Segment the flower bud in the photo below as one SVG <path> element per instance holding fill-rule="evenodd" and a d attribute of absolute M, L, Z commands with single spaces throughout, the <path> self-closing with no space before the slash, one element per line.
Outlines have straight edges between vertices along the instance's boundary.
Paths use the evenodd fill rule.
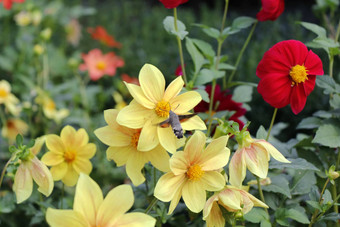
<path fill-rule="evenodd" d="M 41 30 L 40 37 L 46 41 L 47 41 L 51 38 L 52 32 L 51 28 L 48 28 L 44 29 L 42 32 Z"/>

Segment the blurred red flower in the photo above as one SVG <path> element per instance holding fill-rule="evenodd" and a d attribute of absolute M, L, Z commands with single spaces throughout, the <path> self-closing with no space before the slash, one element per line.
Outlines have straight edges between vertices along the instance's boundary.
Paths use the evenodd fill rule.
<path fill-rule="evenodd" d="M 101 26 L 97 26 L 96 28 L 91 28 L 91 27 L 86 30 L 91 34 L 91 36 L 93 39 L 98 40 L 104 44 L 110 47 L 122 48 L 122 44 L 116 41 L 113 36 L 109 35 L 105 29 L 105 28 Z"/>
<path fill-rule="evenodd" d="M 122 74 L 121 77 L 121 79 L 127 83 L 131 83 L 133 84 L 140 85 L 139 82 L 138 78 L 134 77 L 131 77 L 127 74 Z"/>
<path fill-rule="evenodd" d="M 321 60 L 318 56 L 306 47 L 302 42 L 295 40 L 288 40 L 286 41 L 282 41 L 276 44 L 265 53 L 262 59 L 257 67 L 256 74 L 260 79 L 257 89 L 267 103 L 276 108 L 281 108 L 289 104 L 294 114 L 298 114 L 304 108 L 307 97 L 312 91 L 315 85 L 316 75 L 324 75 L 323 66 Z"/>
<path fill-rule="evenodd" d="M 181 65 L 180 65 L 176 68 L 175 72 L 175 76 L 182 76 L 183 75 L 183 71 Z"/>
<path fill-rule="evenodd" d="M 159 0 L 165 7 L 169 9 L 176 8 L 178 5 L 183 4 L 189 1 L 187 0 Z"/>
<path fill-rule="evenodd" d="M 2 1 L 3 3 L 4 8 L 8 10 L 11 9 L 13 3 L 22 3 L 26 0 L 0 0 L 0 4 Z"/>
<path fill-rule="evenodd" d="M 82 57 L 84 61 L 84 63 L 79 66 L 80 71 L 84 71 L 88 70 L 90 78 L 95 81 L 96 80 L 100 79 L 101 77 L 105 75 L 114 76 L 116 73 L 116 68 L 124 66 L 124 60 L 121 58 L 117 56 L 112 52 L 110 52 L 106 54 L 102 54 L 101 50 L 97 49 L 93 49 L 87 54 L 82 54 Z"/>
<path fill-rule="evenodd" d="M 227 110 L 230 111 L 235 111 L 235 113 L 228 119 L 236 122 L 239 124 L 239 128 L 242 129 L 244 125 L 244 122 L 243 122 L 238 118 L 245 115 L 244 114 L 246 113 L 246 109 L 242 107 L 242 103 L 239 103 L 232 100 L 232 95 L 227 91 L 221 91 L 219 85 L 216 85 L 215 90 L 213 108 L 217 105 L 218 105 L 216 109 L 214 109 L 215 112 Z M 209 109 L 209 103 L 205 102 L 206 101 L 201 101 L 194 109 L 195 112 L 204 112 L 208 113 Z M 205 89 L 209 95 L 209 99 L 210 97 L 212 87 L 211 85 L 207 85 Z"/>
<path fill-rule="evenodd" d="M 284 0 L 261 0 L 262 4 L 262 8 L 260 11 L 257 15 L 257 19 L 260 21 L 265 21 L 270 20 L 274 21 L 275 20 L 281 15 L 284 10 Z"/>

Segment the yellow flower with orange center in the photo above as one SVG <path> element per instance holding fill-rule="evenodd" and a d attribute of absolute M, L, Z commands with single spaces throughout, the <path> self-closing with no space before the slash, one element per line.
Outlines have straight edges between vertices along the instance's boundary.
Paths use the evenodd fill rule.
<path fill-rule="evenodd" d="M 164 172 L 169 172 L 169 161 L 170 157 L 163 147 L 159 145 L 149 151 L 144 152 L 137 149 L 140 139 L 141 129 L 131 129 L 120 125 L 115 121 L 119 110 L 111 109 L 104 111 L 104 118 L 108 125 L 98 129 L 93 133 L 104 143 L 110 147 L 106 150 L 108 160 L 114 160 L 117 164 L 117 166 L 121 166 L 125 165 L 127 174 L 130 178 L 136 187 L 145 181 L 145 178 L 141 172 L 141 171 L 145 164 L 149 162 L 158 169 Z"/>
<path fill-rule="evenodd" d="M 52 99 L 44 92 L 40 92 L 40 93 L 35 100 L 38 104 L 42 105 L 43 112 L 45 116 L 49 119 L 53 119 L 57 124 L 60 124 L 62 120 L 68 116 L 70 111 L 64 108 L 58 110 L 56 104 L 53 99 Z"/>
<path fill-rule="evenodd" d="M 174 153 L 178 147 L 183 145 L 184 140 L 178 140 L 174 134 L 172 127 L 160 127 L 158 124 L 169 117 L 169 112 L 171 111 L 178 115 L 185 115 L 199 103 L 202 99 L 199 93 L 191 91 L 178 95 L 182 89 L 184 84 L 182 77 L 178 77 L 170 83 L 165 91 L 165 79 L 161 72 L 154 66 L 146 63 L 142 68 L 139 74 L 139 78 L 140 86 L 133 84 L 125 83 L 134 100 L 126 107 L 121 110 L 117 117 L 117 122 L 121 125 L 135 129 L 142 128 L 140 139 L 138 146 L 138 150 L 145 151 L 155 148 L 159 143 L 169 152 Z M 206 125 L 198 116 L 194 116 L 181 124 L 183 130 L 206 130 Z"/>
<path fill-rule="evenodd" d="M 155 218 L 143 213 L 137 212 L 126 213 L 133 205 L 134 201 L 134 197 L 132 189 L 130 185 L 120 185 L 109 191 L 105 198 L 104 198 L 101 190 L 97 183 L 88 176 L 82 173 L 81 172 L 76 188 L 74 202 L 72 210 L 61 210 L 50 208 L 47 209 L 46 216 L 47 223 L 52 227 L 59 227 L 63 226 L 72 227 L 104 227 L 127 226 L 141 226 L 150 227 L 154 226 L 156 222 Z"/>
<path fill-rule="evenodd" d="M 11 144 L 15 141 L 16 137 L 18 134 L 25 135 L 28 131 L 28 126 L 25 122 L 20 119 L 14 118 L 8 118 L 6 122 L 1 131 L 1 133 L 3 137 L 8 139 L 9 140 L 9 144 Z"/>
<path fill-rule="evenodd" d="M 225 218 L 223 216 L 220 206 L 221 206 L 230 212 L 235 212 L 240 211 L 244 214 L 248 213 L 254 206 L 268 208 L 268 206 L 244 190 L 228 185 L 229 186 L 225 186 L 224 190 L 220 192 L 217 192 L 212 196 L 208 199 L 203 210 L 203 220 L 206 220 L 207 227 L 224 227 L 226 222 Z"/>
<path fill-rule="evenodd" d="M 11 92 L 11 86 L 7 81 L 3 80 L 1 80 L 0 83 L 0 105 L 3 104 L 4 104 L 7 110 L 12 114 L 16 116 L 19 115 L 19 114 L 21 110 L 18 106 L 19 101 Z"/>
<path fill-rule="evenodd" d="M 226 146 L 228 140 L 228 136 L 223 136 L 214 140 L 205 148 L 206 137 L 201 131 L 196 131 L 186 144 L 184 151 L 177 151 L 170 159 L 170 167 L 171 171 L 162 176 L 157 183 L 154 192 L 155 197 L 164 202 L 168 202 L 171 201 L 168 214 L 171 214 L 176 207 L 181 197 L 182 197 L 187 207 L 193 212 L 199 213 L 203 208 L 206 201 L 206 191 L 215 191 L 222 190 L 226 183 L 225 179 L 220 170 L 227 164 L 230 155 L 230 151 Z"/>
<path fill-rule="evenodd" d="M 42 157 L 42 162 L 49 166 L 52 166 L 51 171 L 54 181 L 62 180 L 63 183 L 68 186 L 74 186 L 76 183 L 81 172 L 88 174 L 92 171 L 92 163 L 88 160 L 93 157 L 96 151 L 96 146 L 92 143 L 88 143 L 89 139 L 88 135 L 85 130 L 81 128 L 77 132 L 72 126 L 65 126 L 61 132 L 60 137 L 56 135 L 52 134 L 47 136 L 46 141 L 46 145 L 49 151 Z"/>

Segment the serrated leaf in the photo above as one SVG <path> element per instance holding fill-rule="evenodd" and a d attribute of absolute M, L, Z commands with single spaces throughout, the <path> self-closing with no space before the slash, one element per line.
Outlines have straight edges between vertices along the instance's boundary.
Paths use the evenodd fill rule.
<path fill-rule="evenodd" d="M 179 20 L 177 20 L 177 31 L 176 31 L 174 23 L 175 22 L 174 17 L 170 16 L 167 16 L 163 21 L 163 25 L 166 31 L 170 34 L 176 35 L 177 36 L 182 40 L 189 34 L 186 30 L 186 27 L 184 23 Z"/>
<path fill-rule="evenodd" d="M 252 223 L 259 223 L 263 220 L 268 220 L 268 215 L 265 211 L 264 209 L 258 208 L 253 208 L 253 209 L 248 212 L 248 213 L 244 215 L 245 220 L 246 220 Z"/>
<path fill-rule="evenodd" d="M 289 209 L 286 213 L 286 217 L 294 220 L 300 223 L 307 224 L 311 223 L 310 222 L 306 214 L 301 212 L 298 210 L 291 208 L 293 209 Z"/>
<path fill-rule="evenodd" d="M 294 195 L 300 195 L 308 193 L 313 185 L 316 184 L 316 178 L 314 172 L 312 171 L 304 170 L 306 171 L 297 170 L 294 175 L 293 181 L 291 189 L 291 194 Z"/>
<path fill-rule="evenodd" d="M 314 143 L 318 143 L 324 146 L 329 146 L 327 147 L 335 148 L 340 146 L 340 128 L 334 125 L 329 124 L 325 124 L 325 125 L 320 126 L 316 132 L 316 134 L 313 140 L 311 141 Z"/>
<path fill-rule="evenodd" d="M 289 198 L 291 198 L 290 190 L 289 186 L 289 182 L 288 181 L 285 177 L 281 176 L 270 177 L 271 181 L 271 184 L 269 185 L 264 186 L 261 188 L 265 191 L 271 192 L 280 193 L 284 195 Z"/>
<path fill-rule="evenodd" d="M 232 99 L 236 102 L 240 102 L 243 103 L 248 102 L 252 100 L 253 87 L 252 86 L 242 85 L 237 87 L 236 87 L 233 93 Z"/>
<path fill-rule="evenodd" d="M 316 34 L 320 37 L 324 37 L 328 36 L 326 34 L 326 30 L 322 27 L 316 24 L 305 22 L 296 22 L 301 25 L 308 30 L 309 30 L 315 33 Z"/>
<path fill-rule="evenodd" d="M 336 83 L 333 78 L 327 75 L 323 75 L 325 76 L 320 76 L 316 77 L 316 82 L 317 86 L 318 86 L 326 90 L 328 92 L 325 94 L 331 94 L 329 93 L 335 92 L 336 88 Z"/>
<path fill-rule="evenodd" d="M 327 48 L 335 48 L 339 47 L 339 43 L 336 42 L 332 39 L 324 37 L 317 37 L 319 38 L 315 38 L 312 42 L 318 44 L 322 47 Z"/>
<path fill-rule="evenodd" d="M 309 117 L 304 119 L 298 124 L 297 129 L 311 129 L 318 128 L 321 124 L 322 126 L 322 121 L 318 118 L 314 117 Z"/>
<path fill-rule="evenodd" d="M 327 220 L 337 222 L 340 218 L 340 214 L 338 213 L 333 212 L 328 214 L 327 214 L 321 217 L 318 221 L 318 222 L 320 221 Z"/>
<path fill-rule="evenodd" d="M 322 197 L 323 199 L 323 204 L 332 203 L 333 203 L 332 195 L 331 194 L 328 189 L 326 189 Z"/>
<path fill-rule="evenodd" d="M 320 211 L 322 210 L 322 208 L 319 203 L 320 202 L 314 201 L 309 200 L 305 202 L 314 208 Z"/>
<path fill-rule="evenodd" d="M 299 170 L 308 170 L 319 171 L 319 169 L 312 164 L 306 161 L 306 160 L 302 158 L 298 158 L 294 159 L 292 158 L 287 159 L 292 162 L 290 163 L 282 163 L 277 161 L 273 159 L 270 162 L 269 169 L 282 169 L 287 168 Z"/>
<path fill-rule="evenodd" d="M 186 40 L 186 47 L 194 63 L 195 73 L 195 74 L 198 73 L 205 61 L 205 60 L 202 54 L 201 54 L 193 43 L 191 39 L 187 37 Z"/>

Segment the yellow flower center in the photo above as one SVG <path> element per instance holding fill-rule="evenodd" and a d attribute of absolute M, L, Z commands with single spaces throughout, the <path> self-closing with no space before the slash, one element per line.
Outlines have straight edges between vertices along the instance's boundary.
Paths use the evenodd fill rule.
<path fill-rule="evenodd" d="M 171 109 L 169 102 L 163 101 L 163 100 L 159 102 L 158 102 L 155 109 L 156 114 L 160 117 L 167 117 L 169 116 L 169 112 Z"/>
<path fill-rule="evenodd" d="M 296 84 L 298 84 L 302 82 L 305 82 L 305 80 L 308 80 L 308 73 L 307 75 L 308 70 L 302 65 L 295 65 L 295 66 L 291 68 L 291 70 L 289 74 L 292 80 L 292 86 Z"/>
<path fill-rule="evenodd" d="M 138 130 L 136 133 L 135 132 L 131 138 L 131 145 L 135 148 L 137 148 L 138 143 L 141 131 L 142 130 Z"/>
<path fill-rule="evenodd" d="M 198 164 L 193 164 L 195 165 L 190 166 L 187 172 L 186 171 L 187 176 L 189 179 L 190 180 L 195 181 L 200 180 L 204 173 L 201 168 Z"/>
<path fill-rule="evenodd" d="M 51 110 L 55 110 L 56 109 L 56 105 L 54 101 L 50 99 L 47 101 L 46 100 L 45 107 L 46 109 Z"/>
<path fill-rule="evenodd" d="M 8 94 L 8 93 L 4 88 L 0 88 L 0 98 L 6 98 Z"/>
<path fill-rule="evenodd" d="M 98 70 L 104 70 L 106 67 L 106 63 L 102 61 L 98 61 L 100 62 L 97 62 L 96 67 Z"/>
<path fill-rule="evenodd" d="M 76 151 L 72 150 L 68 151 L 67 150 L 64 154 L 64 158 L 67 163 L 69 163 L 73 162 L 76 158 Z"/>

